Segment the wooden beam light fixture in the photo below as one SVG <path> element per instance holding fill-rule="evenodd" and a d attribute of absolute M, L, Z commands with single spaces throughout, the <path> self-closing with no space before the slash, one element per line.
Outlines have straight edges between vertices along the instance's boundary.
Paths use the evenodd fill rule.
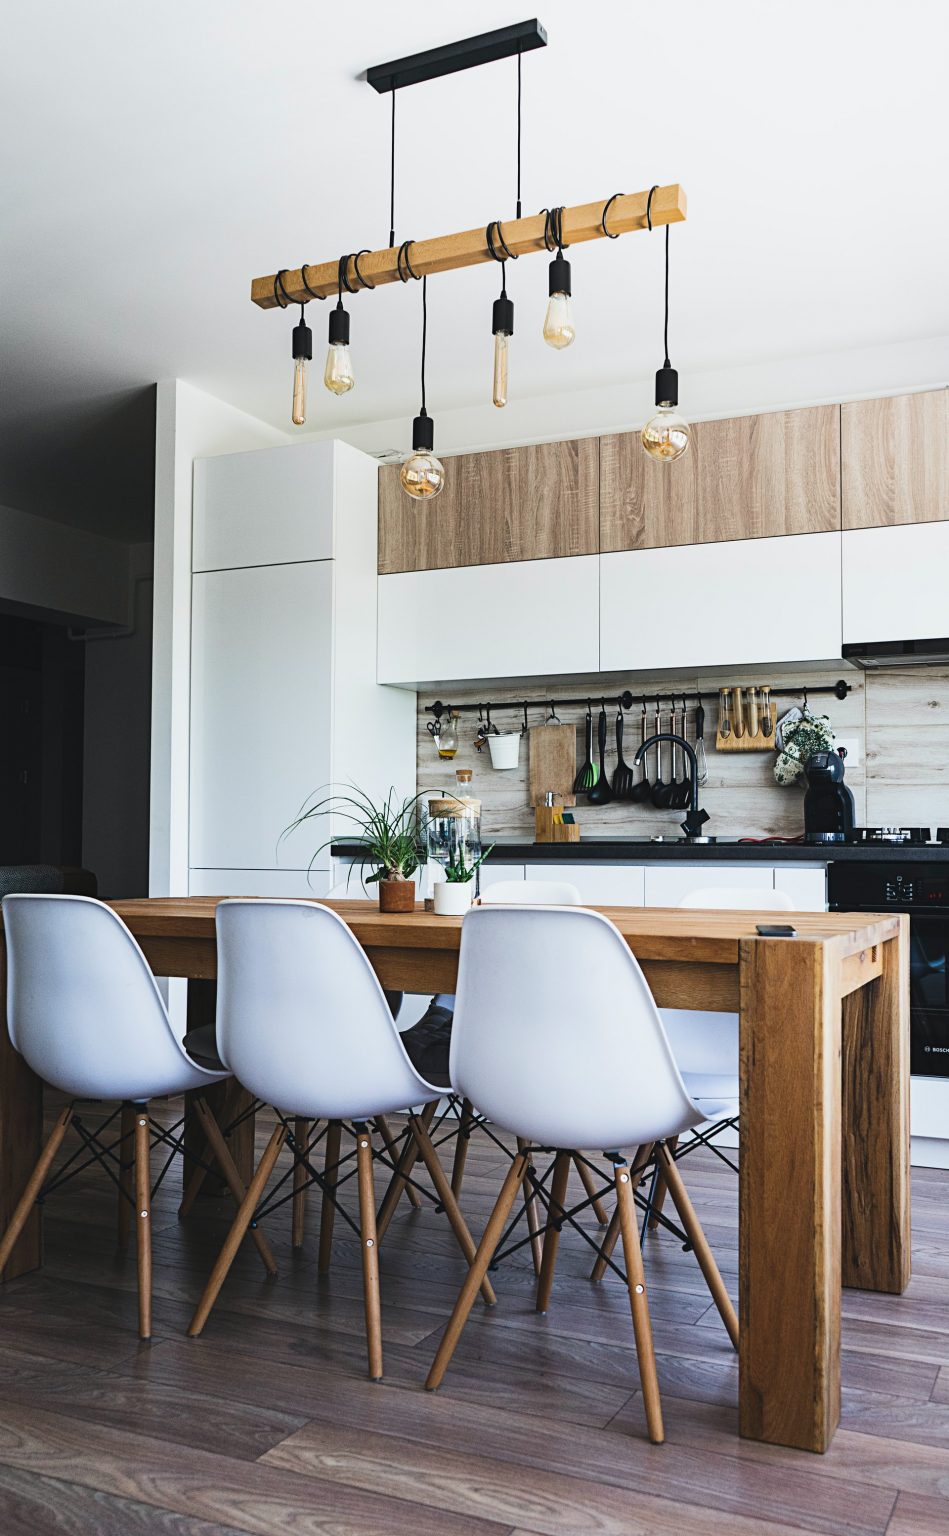
<path fill-rule="evenodd" d="M 465 231 L 410 243 L 411 267 L 421 277 L 491 262 L 486 225 Z M 283 271 L 280 285 L 289 301 L 302 303 L 314 296 L 325 298 L 336 293 L 338 285 L 338 258 L 305 267 L 293 269 Z M 595 201 L 562 209 L 563 247 L 605 237 L 602 219 L 608 196 Z M 503 223 L 503 239 L 514 256 L 550 250 L 545 241 L 546 216 L 543 212 Z M 620 234 L 647 229 L 648 190 L 616 196 L 609 211 L 609 233 Z M 652 199 L 651 218 L 654 227 L 685 221 L 687 213 L 686 194 L 680 185 L 672 184 L 656 188 Z M 401 281 L 397 246 L 361 255 L 360 268 L 369 285 L 378 286 Z M 276 295 L 276 272 L 252 280 L 251 301 L 263 310 L 282 307 Z"/>

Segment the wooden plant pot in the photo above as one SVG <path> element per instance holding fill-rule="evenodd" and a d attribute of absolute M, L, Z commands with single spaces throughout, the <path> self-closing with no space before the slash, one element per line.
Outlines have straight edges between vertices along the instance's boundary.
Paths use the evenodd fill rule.
<path fill-rule="evenodd" d="M 415 902 L 416 884 L 414 880 L 381 880 L 379 884 L 379 903 L 380 911 L 392 913 L 405 913 L 414 911 Z"/>

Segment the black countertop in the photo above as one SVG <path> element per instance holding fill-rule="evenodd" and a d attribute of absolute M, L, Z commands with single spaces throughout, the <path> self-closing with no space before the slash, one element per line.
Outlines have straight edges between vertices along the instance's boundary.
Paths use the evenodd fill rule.
<path fill-rule="evenodd" d="M 630 837 L 587 837 L 578 843 L 556 843 L 540 844 L 521 840 L 500 838 L 495 841 L 491 857 L 492 864 L 559 863 L 615 863 L 636 864 L 656 862 L 714 863 L 719 862 L 826 864 L 833 861 L 859 862 L 914 863 L 949 862 L 949 846 L 932 844 L 806 845 L 799 843 L 757 843 L 730 839 L 700 844 L 670 841 L 660 842 Z M 358 845 L 341 840 L 332 844 L 331 853 L 337 857 L 359 858 L 361 851 Z M 490 834 L 484 834 L 484 842 L 491 843 Z"/>

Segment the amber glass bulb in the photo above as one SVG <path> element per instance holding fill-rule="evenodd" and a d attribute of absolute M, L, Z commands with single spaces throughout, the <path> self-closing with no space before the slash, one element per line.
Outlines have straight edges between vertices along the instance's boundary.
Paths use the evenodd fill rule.
<path fill-rule="evenodd" d="M 493 404 L 497 407 L 503 407 L 507 404 L 508 381 L 508 366 L 510 337 L 504 331 L 497 331 L 494 338 L 493 397 Z"/>
<path fill-rule="evenodd" d="M 292 398 L 292 424 L 297 425 L 304 425 L 306 420 L 306 385 L 307 359 L 301 356 L 294 359 L 293 391 Z"/>
<path fill-rule="evenodd" d="M 575 330 L 573 320 L 571 295 L 563 292 L 555 292 L 550 295 L 544 321 L 543 336 L 547 344 L 557 349 L 562 349 L 570 345 L 575 338 Z"/>
<path fill-rule="evenodd" d="M 438 495 L 442 490 L 445 479 L 444 467 L 437 457 L 430 451 L 413 451 L 403 462 L 400 473 L 400 483 L 406 493 L 416 498 L 428 498 Z"/>
<path fill-rule="evenodd" d="M 330 343 L 327 350 L 324 374 L 324 386 L 336 395 L 343 395 L 355 386 L 355 380 L 349 345 L 341 343 Z"/>
<path fill-rule="evenodd" d="M 661 461 L 670 462 L 681 456 L 688 449 L 690 438 L 690 427 L 671 404 L 662 404 L 641 431 L 641 439 L 644 450 L 651 456 Z"/>

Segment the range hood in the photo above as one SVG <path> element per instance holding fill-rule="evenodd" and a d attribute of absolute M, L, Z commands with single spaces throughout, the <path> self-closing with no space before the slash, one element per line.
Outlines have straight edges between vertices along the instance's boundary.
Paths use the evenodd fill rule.
<path fill-rule="evenodd" d="M 949 666 L 949 638 L 938 639 L 892 640 L 843 645 L 842 650 L 843 659 L 865 670 L 932 665 Z"/>

